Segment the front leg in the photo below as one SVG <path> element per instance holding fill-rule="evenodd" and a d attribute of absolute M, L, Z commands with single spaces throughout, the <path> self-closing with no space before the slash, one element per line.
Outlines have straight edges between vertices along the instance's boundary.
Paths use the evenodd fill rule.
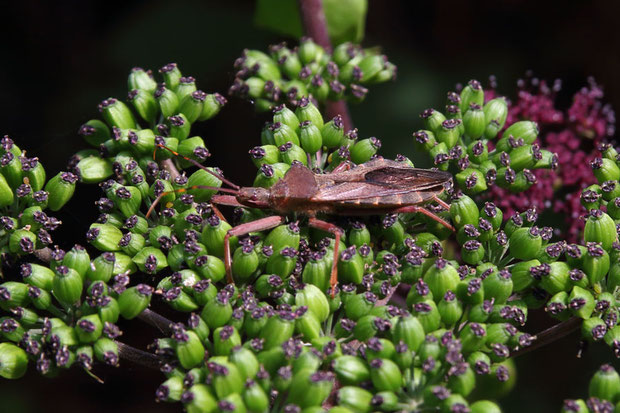
<path fill-rule="evenodd" d="M 335 288 L 338 282 L 337 275 L 337 267 L 339 256 L 339 248 L 340 240 L 341 236 L 344 231 L 339 227 L 331 223 L 312 217 L 310 217 L 309 222 L 309 226 L 318 229 L 329 232 L 335 235 L 335 240 L 334 253 L 331 272 L 330 278 L 331 294 L 333 299 L 335 295 Z"/>
<path fill-rule="evenodd" d="M 234 284 L 234 279 L 232 273 L 232 259 L 229 238 L 236 235 L 237 237 L 258 231 L 264 231 L 276 227 L 284 222 L 285 218 L 277 215 L 263 218 L 242 224 L 232 228 L 227 232 L 224 238 L 224 260 L 228 285 L 229 284 Z"/>

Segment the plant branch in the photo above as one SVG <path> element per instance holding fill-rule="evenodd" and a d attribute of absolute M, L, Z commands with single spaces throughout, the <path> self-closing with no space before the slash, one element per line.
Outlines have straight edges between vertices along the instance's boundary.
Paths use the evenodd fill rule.
<path fill-rule="evenodd" d="M 305 33 L 327 51 L 331 53 L 332 49 L 328 33 L 326 19 L 323 7 L 323 0 L 298 0 L 301 18 Z M 328 119 L 341 114 L 345 131 L 350 130 L 353 126 L 352 120 L 346 102 L 342 101 L 327 101 L 326 106 L 326 112 Z"/>
<path fill-rule="evenodd" d="M 161 162 L 161 167 L 170 173 L 172 181 L 173 180 L 178 176 L 181 175 L 171 159 L 166 159 L 162 161 Z"/>
<path fill-rule="evenodd" d="M 579 329 L 583 320 L 577 317 L 573 317 L 569 319 L 553 326 L 541 332 L 535 336 L 535 340 L 532 345 L 521 348 L 511 353 L 510 357 L 516 357 L 528 353 L 560 339 Z"/>
<path fill-rule="evenodd" d="M 148 324 L 157 328 L 164 334 L 171 334 L 172 330 L 170 326 L 175 323 L 173 321 L 147 308 L 139 315 L 136 317 Z"/>
<path fill-rule="evenodd" d="M 116 341 L 118 348 L 120 358 L 130 361 L 141 366 L 153 369 L 159 370 L 160 366 L 160 359 L 156 355 L 143 351 L 121 342 Z"/>
<path fill-rule="evenodd" d="M 43 262 L 48 263 L 51 261 L 51 255 L 52 251 L 49 247 L 45 247 L 40 249 L 35 250 L 33 255 Z"/>

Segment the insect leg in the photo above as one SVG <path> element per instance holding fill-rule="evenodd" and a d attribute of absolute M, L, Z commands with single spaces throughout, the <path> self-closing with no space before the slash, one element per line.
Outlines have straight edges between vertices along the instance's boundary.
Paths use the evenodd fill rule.
<path fill-rule="evenodd" d="M 331 223 L 312 217 L 310 217 L 309 221 L 309 225 L 314 228 L 329 232 L 335 235 L 335 240 L 334 253 L 331 272 L 330 278 L 331 294 L 333 299 L 335 293 L 335 288 L 338 282 L 337 275 L 337 267 L 339 255 L 339 247 L 341 235 L 344 232 L 341 228 Z"/>
<path fill-rule="evenodd" d="M 150 216 L 154 209 L 159 203 L 163 197 L 169 194 L 174 193 L 183 193 L 193 189 L 204 189 L 218 191 L 227 192 L 235 194 L 237 193 L 237 191 L 226 188 L 212 187 L 208 186 L 197 185 L 186 188 L 180 188 L 176 190 L 163 192 L 157 196 L 147 211 L 146 218 Z"/>
<path fill-rule="evenodd" d="M 396 213 L 421 213 L 441 224 L 452 231 L 455 231 L 455 228 L 450 224 L 440 217 L 433 213 L 420 206 L 414 205 L 409 205 L 411 206 L 400 207 L 389 212 Z"/>
<path fill-rule="evenodd" d="M 227 278 L 227 282 L 230 284 L 234 284 L 234 280 L 232 274 L 232 260 L 229 241 L 231 236 L 239 236 L 247 234 L 251 232 L 268 230 L 277 226 L 283 223 L 285 219 L 284 217 L 275 215 L 277 216 L 270 216 L 242 224 L 232 228 L 228 231 L 224 238 L 224 260 Z"/>
<path fill-rule="evenodd" d="M 335 173 L 347 171 L 353 168 L 354 164 L 350 161 L 344 161 L 341 163 L 333 169 L 330 173 Z"/>
<path fill-rule="evenodd" d="M 446 201 L 441 200 L 438 196 L 434 195 L 432 199 L 436 202 L 446 210 L 450 211 L 450 205 L 445 202 Z"/>

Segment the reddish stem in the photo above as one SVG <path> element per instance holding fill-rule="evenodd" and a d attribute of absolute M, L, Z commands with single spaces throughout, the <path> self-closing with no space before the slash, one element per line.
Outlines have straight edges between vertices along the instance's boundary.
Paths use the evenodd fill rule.
<path fill-rule="evenodd" d="M 306 35 L 312 38 L 313 40 L 331 54 L 332 48 L 329 38 L 324 10 L 322 0 L 298 0 L 302 22 Z M 337 115 L 342 115 L 344 130 L 349 131 L 353 126 L 352 120 L 346 102 L 344 101 L 330 101 L 328 100 L 326 104 L 326 114 L 328 119 L 331 119 Z"/>

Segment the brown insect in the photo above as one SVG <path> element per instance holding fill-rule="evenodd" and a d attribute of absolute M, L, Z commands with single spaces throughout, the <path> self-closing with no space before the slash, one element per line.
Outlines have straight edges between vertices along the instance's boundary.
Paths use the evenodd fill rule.
<path fill-rule="evenodd" d="M 433 201 L 448 210 L 450 206 L 437 197 L 444 191 L 444 185 L 453 177 L 446 172 L 416 168 L 397 162 L 380 158 L 355 166 L 344 162 L 333 171 L 325 174 L 316 174 L 300 163 L 294 163 L 284 176 L 270 188 L 252 187 L 240 187 L 192 160 L 162 145 L 158 146 L 180 156 L 217 177 L 234 189 L 197 186 L 175 191 L 182 192 L 192 189 L 213 189 L 233 195 L 214 195 L 211 199 L 212 204 L 240 207 L 270 209 L 279 214 L 239 225 L 229 230 L 224 239 L 224 260 L 228 283 L 234 283 L 231 267 L 232 261 L 229 241 L 230 237 L 271 229 L 285 223 L 286 215 L 297 213 L 308 217 L 308 224 L 312 227 L 332 233 L 335 237 L 334 254 L 330 279 L 331 290 L 333 295 L 337 282 L 337 268 L 340 238 L 343 230 L 332 223 L 316 218 L 318 213 L 352 216 L 392 213 L 421 213 L 454 231 L 450 224 L 422 206 Z M 161 198 L 170 192 L 164 192 L 157 197 L 147 213 L 147 218 Z"/>

